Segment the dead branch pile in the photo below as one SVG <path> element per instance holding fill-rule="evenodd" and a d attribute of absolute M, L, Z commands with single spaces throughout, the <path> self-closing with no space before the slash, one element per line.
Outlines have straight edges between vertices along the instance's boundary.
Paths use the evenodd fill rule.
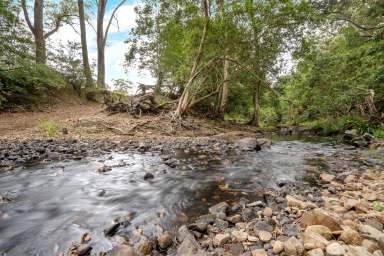
<path fill-rule="evenodd" d="M 110 113 L 129 113 L 132 115 L 136 116 L 140 116 L 143 114 L 155 113 L 155 114 L 159 113 L 159 108 L 161 107 L 156 106 L 154 95 L 153 93 L 149 93 L 142 95 L 133 97 L 129 103 L 121 102 L 110 102 L 106 103 L 107 106 L 105 110 Z"/>

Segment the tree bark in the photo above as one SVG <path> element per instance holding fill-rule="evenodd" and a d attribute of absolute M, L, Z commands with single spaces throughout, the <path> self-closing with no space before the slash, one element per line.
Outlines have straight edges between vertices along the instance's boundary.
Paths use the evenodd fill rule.
<path fill-rule="evenodd" d="M 221 91 L 220 102 L 219 113 L 223 114 L 227 112 L 228 105 L 229 87 L 229 62 L 226 58 L 226 56 L 225 55 L 223 74 L 223 86 Z"/>
<path fill-rule="evenodd" d="M 253 101 L 253 105 L 254 109 L 252 119 L 251 118 L 250 124 L 256 127 L 259 127 L 260 125 L 260 98 L 261 82 L 262 81 L 258 80 L 255 85 L 254 90 Z"/>
<path fill-rule="evenodd" d="M 104 23 L 104 19 L 106 4 L 106 0 L 100 0 L 98 1 L 97 22 L 97 50 L 98 54 L 97 63 L 97 67 L 98 71 L 97 76 L 97 86 L 100 88 L 105 88 L 105 56 L 104 33 L 104 29 L 103 27 Z"/>
<path fill-rule="evenodd" d="M 109 29 L 116 12 L 127 0 L 123 0 L 114 8 L 109 20 L 106 28 L 104 33 L 104 19 L 107 1 L 108 0 L 98 0 L 97 23 L 97 32 L 96 30 L 97 38 L 98 64 L 97 85 L 101 88 L 105 88 L 105 50 L 108 34 Z"/>
<path fill-rule="evenodd" d="M 173 118 L 181 118 L 182 116 L 187 110 L 189 106 L 191 99 L 191 95 L 192 93 L 191 88 L 192 84 L 197 76 L 197 69 L 202 57 L 204 44 L 207 35 L 209 22 L 209 0 L 202 0 L 203 8 L 205 19 L 205 21 L 202 35 L 199 46 L 198 52 L 191 70 L 190 77 L 179 100 L 178 106 L 174 113 Z"/>
<path fill-rule="evenodd" d="M 72 15 L 70 14 L 60 14 L 55 18 L 55 22 L 54 27 L 50 32 L 44 33 L 44 0 L 34 0 L 34 24 L 32 24 L 30 20 L 26 3 L 26 0 L 21 0 L 20 2 L 23 11 L 24 17 L 28 26 L 34 37 L 35 45 L 35 59 L 36 63 L 41 64 L 45 64 L 47 59 L 46 50 L 46 45 L 45 40 L 54 33 L 58 31 L 64 18 Z"/>
<path fill-rule="evenodd" d="M 36 63 L 43 64 L 47 63 L 46 62 L 46 48 L 44 34 L 44 25 L 43 12 L 44 4 L 43 0 L 35 0 L 34 5 L 34 32 L 35 46 L 36 48 L 35 53 L 36 59 Z"/>
<path fill-rule="evenodd" d="M 86 79 L 86 87 L 89 88 L 93 86 L 93 83 L 91 71 L 89 62 L 87 45 L 86 32 L 85 20 L 84 9 L 84 5 L 83 0 L 78 0 L 78 8 L 79 14 L 80 30 L 81 38 L 82 54 L 84 75 Z"/>
<path fill-rule="evenodd" d="M 222 88 L 220 92 L 219 99 L 219 106 L 218 110 L 219 114 L 223 114 L 228 111 L 227 110 L 228 106 L 229 84 L 229 62 L 227 58 L 226 54 L 224 55 L 224 59 L 223 66 L 224 66 L 223 71 L 223 80 L 224 80 Z M 225 12 L 224 1 L 222 0 L 217 0 L 217 2 L 218 8 L 222 17 L 224 18 Z M 225 49 L 225 53 L 226 53 L 227 53 L 227 49 Z M 225 31 L 225 38 L 227 34 Z"/>

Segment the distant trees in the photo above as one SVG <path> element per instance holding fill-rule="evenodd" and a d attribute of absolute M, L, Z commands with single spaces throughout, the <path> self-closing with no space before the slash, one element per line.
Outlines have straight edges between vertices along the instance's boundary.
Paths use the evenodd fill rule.
<path fill-rule="evenodd" d="M 168 0 L 159 1 L 155 4 L 149 0 L 143 6 L 138 8 L 138 27 L 133 32 L 133 39 L 129 39 L 130 49 L 127 55 L 127 64 L 130 65 L 136 61 L 144 67 L 151 69 L 158 79 L 177 88 L 179 102 L 174 114 L 175 117 L 180 117 L 184 114 L 193 106 L 198 104 L 200 109 L 208 108 L 219 116 L 231 111 L 232 101 L 237 102 L 238 98 L 233 98 L 233 92 L 240 91 L 235 88 L 244 87 L 242 93 L 244 98 L 248 98 L 249 94 L 254 95 L 248 104 L 247 112 L 252 111 L 250 123 L 259 127 L 261 96 L 263 92 L 262 88 L 270 89 L 270 81 L 276 73 L 280 70 L 278 66 L 279 56 L 285 51 L 288 44 L 292 47 L 299 44 L 300 33 L 303 29 L 311 10 L 309 4 L 305 1 L 224 1 L 220 0 L 183 2 Z M 295 43 L 294 38 L 299 39 Z"/>

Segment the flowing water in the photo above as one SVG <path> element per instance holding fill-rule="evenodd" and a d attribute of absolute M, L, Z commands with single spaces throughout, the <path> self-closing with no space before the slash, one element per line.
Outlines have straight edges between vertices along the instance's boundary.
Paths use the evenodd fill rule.
<path fill-rule="evenodd" d="M 303 176 L 309 165 L 325 165 L 319 161 L 310 161 L 337 153 L 351 153 L 341 147 L 323 143 L 316 143 L 297 141 L 279 141 L 270 148 L 259 152 L 236 153 L 230 154 L 224 159 L 210 159 L 194 154 L 187 154 L 182 151 L 177 152 L 176 157 L 180 164 L 174 169 L 163 164 L 161 157 L 155 153 L 114 153 L 97 158 L 90 158 L 78 161 L 59 162 L 47 165 L 40 165 L 0 174 L 0 194 L 11 196 L 14 200 L 9 203 L 0 205 L 0 255 L 56 255 L 67 250 L 73 241 L 78 240 L 86 231 L 91 234 L 94 251 L 109 250 L 114 243 L 103 235 L 103 229 L 110 224 L 113 219 L 129 214 L 133 217 L 130 225 L 118 232 L 129 235 L 136 226 L 144 230 L 144 234 L 154 234 L 162 228 L 173 230 L 188 217 L 192 218 L 200 214 L 205 214 L 209 206 L 221 201 L 243 196 L 252 197 L 260 188 L 275 187 L 280 181 L 294 181 Z M 95 172 L 100 162 L 114 166 L 111 171 L 104 173 Z M 147 172 L 154 173 L 154 179 L 148 180 L 142 179 Z"/>

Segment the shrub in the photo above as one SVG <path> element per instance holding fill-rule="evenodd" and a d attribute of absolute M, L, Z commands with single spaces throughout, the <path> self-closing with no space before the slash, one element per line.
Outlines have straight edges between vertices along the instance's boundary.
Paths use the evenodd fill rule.
<path fill-rule="evenodd" d="M 6 70 L 0 70 L 0 110 L 12 105 L 25 105 L 36 104 L 41 97 L 50 95 L 57 89 L 62 87 L 66 84 L 61 75 L 47 66 L 45 65 L 36 65 L 30 62 L 26 62 L 17 68 Z"/>
<path fill-rule="evenodd" d="M 45 119 L 40 121 L 39 127 L 42 132 L 46 134 L 46 136 L 47 136 L 51 138 L 56 136 L 58 131 L 59 126 L 58 125 L 55 121 L 47 119 Z"/>

